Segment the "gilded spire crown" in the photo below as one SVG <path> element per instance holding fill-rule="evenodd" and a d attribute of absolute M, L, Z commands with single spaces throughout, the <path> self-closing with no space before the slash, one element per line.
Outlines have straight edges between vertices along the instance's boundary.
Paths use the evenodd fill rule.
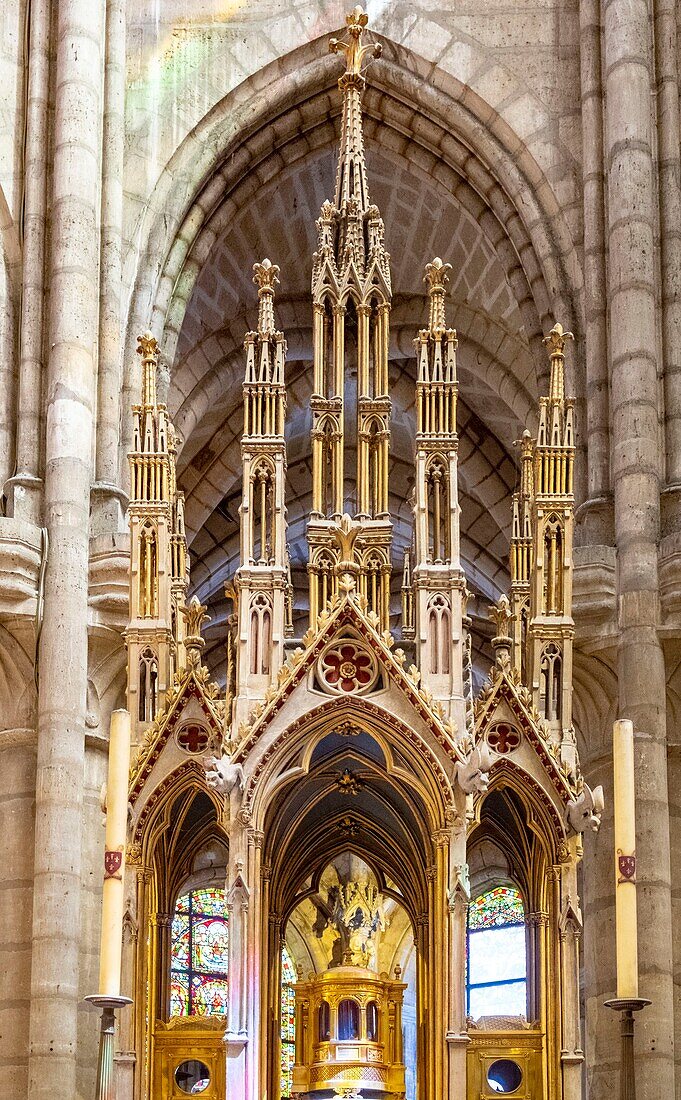
<path fill-rule="evenodd" d="M 561 323 L 557 322 L 548 335 L 543 338 L 543 343 L 550 353 L 551 367 L 550 392 L 549 399 L 551 403 L 561 402 L 565 401 L 564 351 L 566 343 L 574 338 L 572 333 L 564 330 Z"/>
<path fill-rule="evenodd" d="M 382 54 L 382 45 L 373 43 L 362 45 L 362 34 L 368 23 L 368 16 L 358 4 L 346 17 L 346 22 L 350 39 L 346 42 L 333 38 L 329 44 L 330 52 L 345 53 L 346 57 L 346 73 L 338 80 L 341 89 L 347 77 L 355 78 L 361 77 L 362 62 L 367 55 L 377 58 Z"/>
<path fill-rule="evenodd" d="M 452 265 L 448 263 L 444 263 L 440 257 L 436 257 L 433 261 L 427 264 L 425 270 L 424 281 L 428 286 L 428 291 L 430 299 L 430 308 L 429 325 L 431 332 L 443 332 L 446 327 L 445 308 L 444 301 Z"/>
<path fill-rule="evenodd" d="M 273 301 L 274 302 L 275 287 L 279 282 L 280 267 L 272 262 L 266 257 L 262 262 L 253 264 L 253 281 L 258 287 L 259 308 L 258 323 L 258 331 L 262 336 L 274 335 L 276 330 L 275 325 Z"/>
<path fill-rule="evenodd" d="M 142 335 L 138 336 L 138 343 L 137 352 L 142 358 L 142 406 L 147 407 L 152 407 L 157 405 L 156 383 L 158 352 L 158 342 L 151 332 L 147 330 Z"/>
<path fill-rule="evenodd" d="M 358 5 L 346 17 L 348 40 L 331 39 L 329 43 L 330 52 L 346 55 L 346 71 L 339 79 L 339 87 L 343 95 L 341 134 L 341 144 L 337 175 L 335 205 L 341 211 L 346 210 L 350 204 L 356 204 L 356 213 L 364 214 L 370 206 L 363 140 L 361 110 L 361 93 L 365 85 L 362 67 L 366 58 L 378 58 L 383 48 L 377 43 L 362 44 L 362 35 L 368 23 L 368 16 Z"/>

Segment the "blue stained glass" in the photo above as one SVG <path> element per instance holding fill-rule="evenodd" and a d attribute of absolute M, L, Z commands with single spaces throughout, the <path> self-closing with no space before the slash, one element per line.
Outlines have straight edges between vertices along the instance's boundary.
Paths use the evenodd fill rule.
<path fill-rule="evenodd" d="M 469 907 L 467 947 L 467 1013 L 474 1018 L 486 1015 L 517 1016 L 526 1014 L 526 943 L 523 901 L 519 891 L 512 887 L 496 887 L 473 899 Z"/>
<path fill-rule="evenodd" d="M 178 899 L 171 927 L 171 961 L 170 1016 L 226 1015 L 228 1002 L 228 920 L 225 905 L 224 891 L 216 888 L 207 888 L 189 892 Z"/>

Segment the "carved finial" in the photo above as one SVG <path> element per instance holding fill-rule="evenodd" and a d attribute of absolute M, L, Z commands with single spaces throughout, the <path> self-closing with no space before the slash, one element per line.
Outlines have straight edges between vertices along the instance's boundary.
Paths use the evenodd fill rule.
<path fill-rule="evenodd" d="M 156 339 L 148 329 L 142 334 L 138 336 L 138 343 L 137 352 L 142 358 L 142 406 L 155 406 L 157 401 L 156 394 L 156 384 L 157 364 L 159 347 Z"/>
<path fill-rule="evenodd" d="M 340 577 L 338 583 L 339 590 L 344 594 L 348 595 L 356 589 L 356 582 L 354 576 L 348 572 L 344 572 Z"/>
<path fill-rule="evenodd" d="M 425 270 L 424 280 L 428 285 L 428 291 L 430 298 L 430 312 L 429 325 L 431 332 L 440 333 L 444 331 L 446 326 L 444 300 L 452 266 L 448 263 L 444 263 L 440 257 L 436 257 L 433 261 L 427 264 Z"/>
<path fill-rule="evenodd" d="M 259 308 L 258 330 L 261 335 L 272 335 L 275 331 L 275 327 L 273 303 L 275 287 L 279 282 L 280 267 L 272 262 L 266 257 L 262 262 L 253 264 L 253 282 L 258 286 Z"/>
<path fill-rule="evenodd" d="M 564 352 L 566 341 L 574 339 L 573 334 L 564 330 L 562 325 L 558 321 L 548 335 L 543 338 L 543 343 L 549 351 L 551 363 L 550 401 L 564 401 Z"/>
<path fill-rule="evenodd" d="M 151 332 L 148 330 L 138 336 L 138 346 L 137 351 L 143 358 L 143 360 L 151 358 L 155 360 L 158 353 L 158 342 Z"/>
<path fill-rule="evenodd" d="M 189 667 L 193 667 L 199 664 L 201 650 L 205 647 L 205 642 L 201 635 L 201 630 L 203 623 L 211 620 L 207 614 L 207 607 L 201 603 L 194 594 L 187 605 L 180 607 L 180 611 L 185 621 L 186 636 L 184 642 Z"/>
<path fill-rule="evenodd" d="M 343 77 L 364 80 L 361 76 L 362 62 L 367 55 L 376 58 L 380 57 L 383 47 L 377 43 L 361 45 L 362 34 L 368 23 L 368 15 L 357 5 L 346 17 L 346 23 L 349 35 L 349 41 L 342 41 L 334 38 L 329 41 L 329 51 L 335 53 L 346 53 L 346 71 Z"/>
<path fill-rule="evenodd" d="M 379 57 L 381 52 L 380 44 L 361 45 L 362 32 L 368 23 L 368 16 L 357 6 L 346 18 L 349 37 L 347 41 L 331 39 L 329 45 L 330 51 L 346 55 L 346 70 L 337 82 L 343 94 L 340 152 L 337 171 L 335 205 L 338 211 L 353 216 L 355 229 L 346 242 L 347 247 L 363 250 L 359 240 L 354 240 L 357 235 L 357 216 L 366 213 L 370 205 L 363 143 L 361 101 L 361 93 L 366 83 L 361 70 L 366 56 Z M 322 235 L 322 252 L 324 249 L 324 236 Z M 358 262 L 358 255 L 353 258 Z"/>
<path fill-rule="evenodd" d="M 354 543 L 362 528 L 362 523 L 352 519 L 348 513 L 344 513 L 339 522 L 332 526 L 331 530 L 340 548 L 340 559 L 336 567 L 337 575 L 341 576 L 346 573 L 353 575 L 357 572 L 358 566 L 354 558 Z"/>
<path fill-rule="evenodd" d="M 489 617 L 495 622 L 496 634 L 491 643 L 495 653 L 497 664 L 502 668 L 508 667 L 510 660 L 510 652 L 511 640 L 510 625 L 512 616 L 508 597 L 503 593 L 497 603 L 489 609 Z"/>

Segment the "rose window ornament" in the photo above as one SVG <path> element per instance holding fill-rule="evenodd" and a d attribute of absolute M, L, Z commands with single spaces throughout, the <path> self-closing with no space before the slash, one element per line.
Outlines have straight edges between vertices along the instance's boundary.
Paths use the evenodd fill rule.
<path fill-rule="evenodd" d="M 335 694 L 343 695 L 365 693 L 373 687 L 378 675 L 378 666 L 372 654 L 352 639 L 339 643 L 335 642 L 325 649 L 319 661 L 319 677 L 323 687 Z"/>
<path fill-rule="evenodd" d="M 205 752 L 208 747 L 210 739 L 209 733 L 203 726 L 193 723 L 187 723 L 182 726 L 176 735 L 178 745 L 185 751 L 193 755 Z"/>
<path fill-rule="evenodd" d="M 521 742 L 521 735 L 517 728 L 508 722 L 502 721 L 495 724 L 490 730 L 487 736 L 487 740 L 490 748 L 499 755 L 508 755 L 517 749 Z"/>

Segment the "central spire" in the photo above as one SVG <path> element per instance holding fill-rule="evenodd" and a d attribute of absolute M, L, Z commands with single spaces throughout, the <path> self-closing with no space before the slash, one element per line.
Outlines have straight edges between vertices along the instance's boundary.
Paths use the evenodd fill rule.
<path fill-rule="evenodd" d="M 314 377 L 311 402 L 313 475 L 312 507 L 308 525 L 311 625 L 336 592 L 345 563 L 337 536 L 345 512 L 359 526 L 353 549 L 359 592 L 384 629 L 388 629 L 390 612 L 391 526 L 388 499 L 391 406 L 388 383 L 390 283 L 389 255 L 384 247 L 384 228 L 378 207 L 370 203 L 362 133 L 361 100 L 366 60 L 380 55 L 380 45 L 361 42 L 369 18 L 358 6 L 346 17 L 347 37 L 330 41 L 330 50 L 345 57 L 345 71 L 338 81 L 342 97 L 341 139 L 334 202 L 323 203 L 317 223 L 318 239 L 312 270 Z"/>
<path fill-rule="evenodd" d="M 340 151 L 337 171 L 335 205 L 342 212 L 352 200 L 357 206 L 358 212 L 364 214 L 370 206 L 363 140 L 361 108 L 361 94 L 365 86 L 365 80 L 362 74 L 362 66 L 365 58 L 378 58 L 383 50 L 380 44 L 362 44 L 362 35 L 368 23 L 368 17 L 358 5 L 346 18 L 349 38 L 347 42 L 332 38 L 329 44 L 330 52 L 344 53 L 346 58 L 346 71 L 339 79 L 338 84 L 343 96 Z"/>

